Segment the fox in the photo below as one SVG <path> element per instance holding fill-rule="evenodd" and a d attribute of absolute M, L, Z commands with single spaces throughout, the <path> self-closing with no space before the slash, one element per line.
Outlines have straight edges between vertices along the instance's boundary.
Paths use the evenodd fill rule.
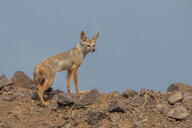
<path fill-rule="evenodd" d="M 80 43 L 77 44 L 74 48 L 56 55 L 49 57 L 45 59 L 41 62 L 35 66 L 33 75 L 33 79 L 35 84 L 37 88 L 37 94 L 40 100 L 40 101 L 44 106 L 48 106 L 49 103 L 44 101 L 43 96 L 44 91 L 45 91 L 52 86 L 55 80 L 56 73 L 62 71 L 66 70 L 67 72 L 67 87 L 68 93 L 74 93 L 72 92 L 71 91 L 71 76 L 73 73 L 73 78 L 75 86 L 76 91 L 79 95 L 81 93 L 85 93 L 89 92 L 87 90 L 83 91 L 80 91 L 79 87 L 78 89 L 78 73 L 77 75 L 78 70 L 81 65 L 87 54 L 91 52 L 95 52 L 96 45 L 97 39 L 99 35 L 99 32 L 96 33 L 92 38 L 88 38 L 86 35 L 85 31 L 82 30 L 80 33 Z"/>

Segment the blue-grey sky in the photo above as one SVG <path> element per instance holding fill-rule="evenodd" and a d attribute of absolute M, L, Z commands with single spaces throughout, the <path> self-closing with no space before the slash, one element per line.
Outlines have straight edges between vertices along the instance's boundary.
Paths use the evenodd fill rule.
<path fill-rule="evenodd" d="M 192 84 L 192 0 L 161 0 L 157 1 L 153 0 L 97 0 L 93 1 L 89 0 L 40 0 L 27 1 L 15 0 L 9 1 L 5 0 L 0 2 L 0 74 L 6 74 L 10 79 L 16 70 L 24 71 L 28 75 L 32 77 L 34 67 L 44 59 L 55 54 L 62 52 L 74 47 L 79 41 L 79 35 L 81 30 L 85 30 L 89 38 L 97 32 L 101 32 L 97 43 L 97 49 L 95 53 L 90 53 L 85 60 L 78 72 L 79 80 L 79 86 L 81 90 L 97 88 L 102 92 L 107 92 L 115 90 L 120 92 L 130 88 L 138 91 L 142 88 L 153 89 L 157 91 L 165 91 L 170 84 L 174 82 L 180 82 Z M 66 71 L 57 74 L 53 87 L 59 89 L 66 91 Z M 72 81 L 72 88 L 74 91 L 74 85 Z"/>

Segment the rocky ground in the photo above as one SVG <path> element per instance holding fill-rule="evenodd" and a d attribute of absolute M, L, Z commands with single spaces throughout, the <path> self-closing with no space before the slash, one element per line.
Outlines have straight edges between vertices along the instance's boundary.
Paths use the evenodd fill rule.
<path fill-rule="evenodd" d="M 31 79 L 22 72 L 16 72 L 10 81 L 4 74 L 0 78 L 0 128 L 192 128 L 192 87 L 186 84 L 175 83 L 169 86 L 166 93 L 156 92 L 153 90 L 149 90 L 143 89 L 139 92 L 129 89 L 122 93 L 117 92 L 101 93 L 96 89 L 90 90 L 89 93 L 80 95 L 76 94 L 71 94 L 65 93 L 60 90 L 56 90 L 50 89 L 45 92 L 44 97 L 49 103 L 48 107 L 43 107 L 40 103 L 36 94 L 36 89 Z"/>

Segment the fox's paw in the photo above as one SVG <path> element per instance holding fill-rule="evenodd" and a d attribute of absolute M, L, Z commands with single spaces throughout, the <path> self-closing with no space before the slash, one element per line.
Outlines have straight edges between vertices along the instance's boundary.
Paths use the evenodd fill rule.
<path fill-rule="evenodd" d="M 44 102 L 43 104 L 42 102 L 38 104 L 40 107 L 46 107 L 50 104 L 48 102 Z"/>
<path fill-rule="evenodd" d="M 67 92 L 70 94 L 75 94 L 75 92 L 69 91 Z"/>
<path fill-rule="evenodd" d="M 78 91 L 77 93 L 81 94 L 84 93 L 88 93 L 88 90 L 84 90 L 86 91 Z"/>
<path fill-rule="evenodd" d="M 68 93 L 74 95 L 76 93 L 74 92 L 70 92 Z"/>
<path fill-rule="evenodd" d="M 43 104 L 46 108 L 49 104 L 48 102 L 44 102 Z"/>
<path fill-rule="evenodd" d="M 86 91 L 83 91 L 83 93 L 88 93 L 88 90 L 84 90 Z"/>

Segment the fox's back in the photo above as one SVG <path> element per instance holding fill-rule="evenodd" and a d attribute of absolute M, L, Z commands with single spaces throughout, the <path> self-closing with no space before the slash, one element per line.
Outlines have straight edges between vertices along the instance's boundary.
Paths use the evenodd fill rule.
<path fill-rule="evenodd" d="M 56 71 L 57 72 L 64 70 L 71 70 L 74 64 L 77 67 L 79 67 L 81 64 L 83 60 L 83 56 L 79 50 L 74 48 L 74 49 L 69 50 L 69 51 L 58 54 L 54 56 L 49 57 L 42 61 L 39 65 L 46 66 L 47 66 Z"/>

